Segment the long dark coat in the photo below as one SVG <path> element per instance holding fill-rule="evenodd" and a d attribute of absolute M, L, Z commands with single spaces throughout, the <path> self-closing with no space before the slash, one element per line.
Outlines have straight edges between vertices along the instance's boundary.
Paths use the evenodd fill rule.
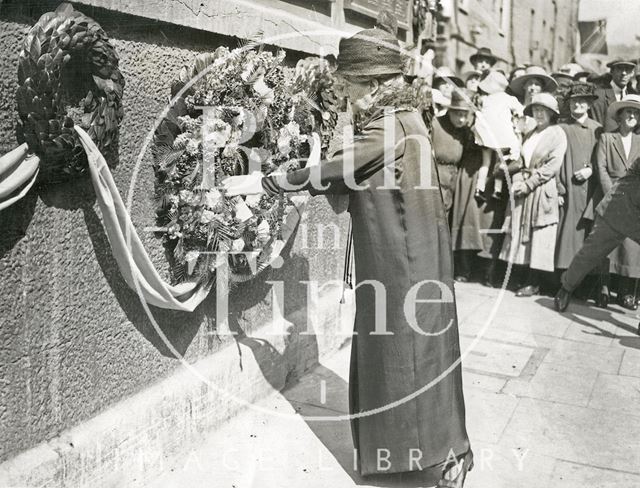
<path fill-rule="evenodd" d="M 456 128 L 450 121 L 448 115 L 444 115 L 435 119 L 432 126 L 432 136 L 434 152 L 439 176 L 440 186 L 442 190 L 445 209 L 448 213 L 452 208 L 457 177 L 459 170 L 466 141 L 469 136 L 469 132 L 468 128 Z"/>
<path fill-rule="evenodd" d="M 561 269 L 568 268 L 573 258 L 582 245 L 591 228 L 591 220 L 583 217 L 592 197 L 594 186 L 591 181 L 597 180 L 597 170 L 595 166 L 595 152 L 598 139 L 602 129 L 600 124 L 588 118 L 582 124 L 574 119 L 570 119 L 560 125 L 567 137 L 567 148 L 563 164 L 557 177 L 559 194 L 564 198 L 564 205 L 560 208 L 555 261 L 555 267 Z M 591 168 L 593 172 L 591 179 L 583 182 L 576 181 L 573 175 L 577 171 L 586 167 Z"/>
<path fill-rule="evenodd" d="M 465 426 L 465 411 L 461 376 L 459 339 L 453 285 L 453 268 L 450 233 L 431 155 L 431 148 L 426 127 L 418 111 L 400 111 L 393 115 L 379 116 L 367 124 L 352 146 L 334 156 L 333 160 L 320 166 L 321 182 L 330 185 L 328 189 L 311 193 L 349 193 L 352 222 L 357 285 L 355 331 L 353 339 L 349 388 L 351 413 L 364 415 L 352 421 L 352 432 L 361 474 L 398 473 L 418 470 L 410 461 L 410 449 L 418 449 L 422 453 L 421 468 L 434 467 L 444 462 L 451 449 L 457 456 L 469 452 L 469 442 Z M 355 170 L 347 173 L 368 188 L 350 192 L 345 184 L 344 163 L 353 157 Z M 405 313 L 405 301 L 411 289 L 420 287 L 415 308 L 415 324 Z M 309 180 L 310 170 L 306 168 L 286 175 L 288 183 L 303 184 Z M 378 449 L 388 449 L 391 468 L 381 472 L 377 466 Z M 392 335 L 375 335 L 376 317 L 386 319 L 386 330 Z M 433 178 L 429 189 L 416 188 L 425 172 Z M 275 178 L 266 178 L 264 185 L 272 192 L 283 185 Z M 386 293 L 386 304 L 375 297 L 372 283 L 381 283 L 380 294 Z M 389 153 L 395 157 L 395 167 L 385 166 L 385 141 Z M 387 117 L 396 134 L 384 138 L 384 121 Z M 395 188 L 381 189 L 385 182 L 385 174 L 390 175 Z"/>
<path fill-rule="evenodd" d="M 601 189 L 601 195 L 606 195 L 611 189 L 616 181 L 625 176 L 631 166 L 640 156 L 640 135 L 633 134 L 629 158 L 626 158 L 621 136 L 619 132 L 602 134 L 598 144 L 596 159 Z M 610 261 L 610 271 L 623 276 L 635 278 L 640 278 L 640 245 L 627 238 L 609 257 Z"/>

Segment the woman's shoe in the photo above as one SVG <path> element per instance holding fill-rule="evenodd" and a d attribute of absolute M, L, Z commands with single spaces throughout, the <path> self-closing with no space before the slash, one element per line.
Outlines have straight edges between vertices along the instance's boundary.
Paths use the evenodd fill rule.
<path fill-rule="evenodd" d="M 467 283 L 469 280 L 469 278 L 463 275 L 459 275 L 461 276 L 457 276 L 453 279 L 457 282 L 463 283 Z"/>
<path fill-rule="evenodd" d="M 535 285 L 528 285 L 521 288 L 516 291 L 516 296 L 519 297 L 530 297 L 536 295 L 538 295 L 540 291 L 539 286 Z"/>
<path fill-rule="evenodd" d="M 638 306 L 635 297 L 632 295 L 623 295 L 618 301 L 619 305 L 629 310 L 630 310 L 634 311 L 638 309 Z"/>
<path fill-rule="evenodd" d="M 446 472 L 443 477 L 438 483 L 436 488 L 463 488 L 468 472 L 472 470 L 474 465 L 473 458 L 468 463 L 466 456 L 456 464 L 452 465 Z M 449 471 L 458 470 L 459 468 L 459 472 L 453 478 L 449 479 L 448 478 Z"/>

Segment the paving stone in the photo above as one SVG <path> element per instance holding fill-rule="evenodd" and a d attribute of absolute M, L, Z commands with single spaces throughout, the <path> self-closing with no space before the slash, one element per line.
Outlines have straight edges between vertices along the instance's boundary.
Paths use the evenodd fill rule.
<path fill-rule="evenodd" d="M 534 376 L 528 380 L 514 379 L 508 381 L 502 392 L 520 397 L 526 397 L 572 404 L 580 406 L 587 406 L 592 391 L 598 375 L 597 371 L 589 369 L 567 367 L 561 364 L 547 363 L 540 365 Z"/>
<path fill-rule="evenodd" d="M 521 399 L 502 437 L 500 444 L 504 447 L 516 447 L 530 450 L 535 453 L 569 461 L 604 468 L 619 470 L 639 469 L 640 465 L 640 423 L 636 417 L 606 411 L 530 399 Z"/>
<path fill-rule="evenodd" d="M 467 418 L 467 428 L 470 439 L 493 444 L 497 444 L 506 426 L 518 403 L 518 399 L 513 396 L 502 394 L 497 394 L 478 389 L 467 389 L 465 393 L 465 402 Z"/>
<path fill-rule="evenodd" d="M 599 488 L 631 488 L 640 487 L 640 475 L 604 469 L 596 468 L 579 464 L 562 461 L 558 461 L 555 465 L 549 486 L 558 486 L 564 488 L 586 488 L 590 487 Z"/>
<path fill-rule="evenodd" d="M 622 375 L 629 376 L 640 377 L 640 350 L 636 349 L 625 349 L 623 358 L 619 373 Z"/>
<path fill-rule="evenodd" d="M 640 425 L 640 378 L 628 376 L 604 375 L 600 375 L 595 384 L 589 407 L 624 413 L 636 416 L 635 422 Z"/>
<path fill-rule="evenodd" d="M 473 370 L 477 372 L 502 375 L 516 377 L 520 375 L 533 353 L 533 349 L 529 347 L 509 344 L 486 340 L 479 340 L 474 345 L 474 340 L 464 336 L 460 339 L 463 356 L 463 364 L 465 368 Z"/>
<path fill-rule="evenodd" d="M 476 388 L 489 391 L 496 393 L 500 392 L 506 384 L 506 379 L 496 377 L 483 374 L 480 374 L 466 370 L 463 364 L 463 383 L 465 390 L 468 388 Z"/>
<path fill-rule="evenodd" d="M 554 486 L 550 483 L 556 460 L 552 458 L 516 448 L 508 448 L 498 445 L 478 442 L 474 442 L 472 446 L 474 453 L 475 467 L 469 474 L 465 488 L 538 488 Z"/>
<path fill-rule="evenodd" d="M 600 345 L 563 340 L 560 340 L 553 343 L 543 362 L 559 364 L 569 367 L 574 367 L 580 369 L 591 369 L 608 374 L 617 374 L 622 360 L 623 350 L 619 348 L 606 347 Z"/>

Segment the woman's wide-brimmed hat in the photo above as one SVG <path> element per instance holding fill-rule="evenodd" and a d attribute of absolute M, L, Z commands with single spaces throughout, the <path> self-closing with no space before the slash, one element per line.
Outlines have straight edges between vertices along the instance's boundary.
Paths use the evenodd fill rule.
<path fill-rule="evenodd" d="M 525 69 L 525 74 L 513 79 L 509 86 L 513 93 L 521 96 L 524 95 L 524 86 L 527 81 L 533 78 L 539 78 L 543 85 L 543 91 L 549 93 L 554 92 L 558 85 L 554 79 L 546 73 L 545 69 L 539 66 L 530 66 Z"/>
<path fill-rule="evenodd" d="M 455 74 L 450 68 L 444 66 L 436 69 L 436 70 L 433 76 L 433 82 L 431 85 L 435 87 L 437 83 L 443 80 L 449 82 L 453 82 L 456 86 L 460 87 L 464 87 L 464 82 L 458 77 Z"/>
<path fill-rule="evenodd" d="M 399 41 L 390 33 L 382 29 L 368 29 L 359 32 L 349 38 L 343 38 L 339 44 L 338 64 L 337 73 L 346 76 L 367 76 L 401 74 L 404 70 L 404 61 L 400 51 Z"/>
<path fill-rule="evenodd" d="M 474 65 L 479 58 L 484 58 L 488 60 L 492 67 L 497 61 L 497 57 L 492 53 L 491 49 L 484 47 L 482 47 L 477 50 L 477 52 L 470 56 L 469 60 Z"/>
<path fill-rule="evenodd" d="M 473 111 L 477 110 L 471 99 L 472 94 L 464 90 L 460 89 L 457 89 L 453 91 L 450 103 L 447 108 L 450 110 Z"/>
<path fill-rule="evenodd" d="M 585 98 L 594 101 L 599 98 L 595 93 L 594 87 L 591 83 L 578 82 L 574 82 L 570 87 L 567 93 L 566 97 L 567 99 L 576 98 Z"/>
<path fill-rule="evenodd" d="M 568 63 L 563 65 L 558 69 L 558 73 L 565 74 L 573 78 L 578 73 L 584 72 L 584 68 L 580 65 L 576 63 Z"/>
<path fill-rule="evenodd" d="M 550 93 L 542 92 L 533 95 L 531 102 L 525 107 L 524 112 L 527 115 L 532 116 L 532 107 L 537 105 L 544 107 L 559 115 L 559 106 L 558 102 L 554 96 Z"/>
<path fill-rule="evenodd" d="M 489 71 L 480 82 L 478 86 L 479 89 L 488 94 L 493 94 L 497 93 L 504 92 L 508 86 L 508 80 L 502 72 L 498 71 Z"/>
<path fill-rule="evenodd" d="M 615 117 L 619 111 L 625 108 L 632 108 L 640 110 L 640 95 L 626 95 L 622 100 L 614 102 L 610 104 L 607 110 L 607 117 L 610 118 L 615 118 Z"/>

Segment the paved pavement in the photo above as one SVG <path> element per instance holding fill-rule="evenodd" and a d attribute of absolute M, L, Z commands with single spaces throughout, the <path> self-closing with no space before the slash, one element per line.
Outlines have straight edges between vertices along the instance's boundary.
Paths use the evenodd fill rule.
<path fill-rule="evenodd" d="M 518 298 L 506 291 L 497 307 L 501 292 L 473 284 L 457 284 L 457 291 L 462 345 L 468 429 L 477 462 L 467 481 L 466 488 L 640 488 L 640 337 L 636 335 L 638 315 L 613 306 L 603 311 L 575 301 L 564 315 L 555 312 L 550 297 Z M 321 420 L 347 414 L 348 346 L 285 391 L 271 396 L 228 422 L 183 458 L 166 463 L 166 470 L 148 487 L 233 488 L 345 487 L 390 486 L 360 478 L 354 470 L 351 437 L 348 420 Z M 404 483 L 392 486 L 416 486 Z"/>

